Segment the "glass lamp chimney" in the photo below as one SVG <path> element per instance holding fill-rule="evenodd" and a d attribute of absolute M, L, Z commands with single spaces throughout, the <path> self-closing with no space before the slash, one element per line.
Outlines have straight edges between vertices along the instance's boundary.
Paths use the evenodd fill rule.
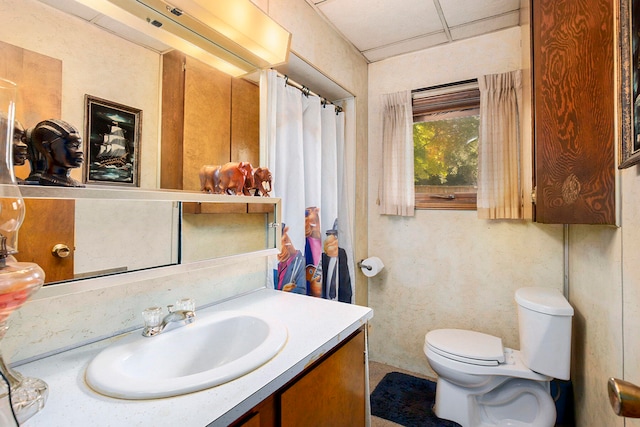
<path fill-rule="evenodd" d="M 12 150 L 15 115 L 15 101 L 17 89 L 16 84 L 8 80 L 0 79 L 0 138 L 3 142 L 0 146 L 0 268 L 5 266 L 7 257 L 17 252 L 18 236 L 18 230 L 22 223 L 25 212 L 24 202 L 14 176 Z"/>

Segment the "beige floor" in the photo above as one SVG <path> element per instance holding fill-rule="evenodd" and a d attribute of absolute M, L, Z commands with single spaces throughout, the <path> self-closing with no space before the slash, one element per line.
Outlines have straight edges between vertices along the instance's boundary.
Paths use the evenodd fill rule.
<path fill-rule="evenodd" d="M 425 378 L 423 375 L 410 372 L 385 364 L 369 361 L 369 370 L 370 392 L 372 392 L 385 375 L 390 372 L 399 372 Z M 397 427 L 401 425 L 379 417 L 371 416 L 371 427 Z"/>

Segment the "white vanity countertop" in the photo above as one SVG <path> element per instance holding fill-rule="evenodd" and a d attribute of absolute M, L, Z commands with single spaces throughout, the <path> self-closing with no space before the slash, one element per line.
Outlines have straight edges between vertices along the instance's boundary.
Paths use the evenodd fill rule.
<path fill-rule="evenodd" d="M 100 395 L 88 387 L 84 379 L 85 368 L 93 357 L 109 344 L 112 340 L 105 340 L 19 366 L 16 370 L 26 376 L 40 378 L 49 384 L 49 396 L 44 408 L 25 423 L 25 427 L 89 426 L 98 427 L 166 426 L 183 425 L 196 427 L 201 426 L 225 426 L 237 419 L 301 372 L 309 365 L 349 336 L 373 317 L 373 311 L 369 308 L 266 289 L 256 291 L 200 311 L 203 315 L 209 311 L 232 310 L 248 311 L 267 316 L 277 317 L 287 325 L 289 335 L 287 343 L 278 355 L 264 365 L 252 372 L 233 381 L 205 390 L 175 397 L 149 400 L 121 400 Z"/>

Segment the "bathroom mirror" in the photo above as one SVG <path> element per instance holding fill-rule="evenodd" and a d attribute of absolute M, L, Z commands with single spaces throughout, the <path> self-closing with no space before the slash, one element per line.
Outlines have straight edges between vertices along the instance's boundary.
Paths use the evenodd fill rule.
<path fill-rule="evenodd" d="M 272 204 L 246 203 L 223 203 L 225 204 L 182 202 L 181 255 L 181 263 L 192 262 L 257 251 L 276 247 L 275 233 L 276 215 L 276 205 Z"/>
<path fill-rule="evenodd" d="M 26 90 L 18 101 L 19 118 L 27 128 L 46 117 L 60 117 L 77 127 L 84 134 L 85 94 L 96 95 L 111 101 L 137 107 L 142 110 L 141 173 L 140 188 L 128 189 L 95 184 L 83 189 L 70 189 L 20 185 L 26 203 L 30 203 L 21 235 L 19 259 L 32 261 L 45 266 L 48 284 L 165 266 L 212 257 L 222 257 L 237 254 L 248 248 L 266 249 L 265 214 L 231 212 L 205 215 L 187 224 L 188 237 L 181 236 L 182 201 L 193 202 L 211 199 L 202 193 L 170 193 L 159 191 L 152 195 L 147 189 L 156 189 L 160 184 L 160 134 L 161 106 L 159 102 L 161 90 L 160 73 L 162 58 L 154 47 L 138 48 L 116 36 L 96 23 L 83 22 L 85 18 L 55 8 L 76 7 L 72 1 L 7 0 L 8 13 L 1 17 L 0 41 L 4 42 L 9 62 L 2 58 L 13 79 L 29 73 L 29 77 L 18 85 Z M 203 227 L 222 227 L 227 230 L 236 229 L 256 239 L 253 245 L 234 246 L 225 233 L 203 232 Z M 209 248 L 201 256 L 194 256 L 191 248 Z M 184 172 L 185 176 L 197 179 L 198 169 Z M 27 166 L 16 175 L 23 178 L 29 174 Z M 198 236 L 207 236 L 207 243 L 197 243 Z M 25 108 L 27 102 L 48 105 Z M 12 26 L 28 17 L 28 25 Z M 81 179 L 81 170 L 73 169 L 76 179 Z M 43 90 L 43 85 L 56 85 L 54 90 Z M 28 227 L 41 227 L 32 233 Z M 42 57 L 46 59 L 45 65 L 39 65 Z M 146 74 L 156 78 L 141 79 Z M 246 237 L 236 242 L 248 242 Z M 217 244 L 210 239 L 222 239 Z M 50 35 L 43 38 L 39 32 Z M 116 56 L 117 60 L 105 61 Z"/>

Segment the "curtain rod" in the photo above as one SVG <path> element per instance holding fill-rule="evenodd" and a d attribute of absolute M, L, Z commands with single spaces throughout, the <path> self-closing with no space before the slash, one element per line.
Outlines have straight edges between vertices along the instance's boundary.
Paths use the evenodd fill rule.
<path fill-rule="evenodd" d="M 315 96 L 320 98 L 323 104 L 323 106 L 327 104 L 333 105 L 336 109 L 336 113 L 339 113 L 343 111 L 342 107 L 336 105 L 332 102 L 318 94 L 312 91 L 307 87 L 303 85 L 292 80 L 286 75 L 275 70 L 273 70 L 277 72 L 277 76 L 282 78 L 285 80 L 285 84 L 287 84 L 299 90 L 306 96 Z"/>

